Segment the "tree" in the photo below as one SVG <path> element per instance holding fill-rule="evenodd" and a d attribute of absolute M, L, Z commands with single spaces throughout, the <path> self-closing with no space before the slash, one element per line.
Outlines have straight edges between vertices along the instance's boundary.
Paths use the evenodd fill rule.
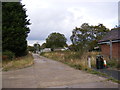
<path fill-rule="evenodd" d="M 99 41 L 106 33 L 107 32 L 110 30 L 106 28 L 103 24 L 99 24 L 98 26 L 92 26 L 91 24 L 91 26 L 87 23 L 83 23 L 80 28 L 76 27 L 72 32 L 72 36 L 70 38 L 72 42 L 75 49 L 75 51 L 83 50 L 81 51 L 85 50 L 89 50 L 92 49 L 96 46 L 97 46 L 98 39 Z"/>
<path fill-rule="evenodd" d="M 46 47 L 46 43 L 44 43 L 41 45 L 41 49 L 47 48 Z"/>
<path fill-rule="evenodd" d="M 40 51 L 40 44 L 36 43 L 34 45 L 34 52 L 39 51 Z"/>
<path fill-rule="evenodd" d="M 53 51 L 55 47 L 56 48 L 63 47 L 67 45 L 66 42 L 67 40 L 63 34 L 57 33 L 54 33 L 50 34 L 46 40 L 46 46 L 47 48 L 51 48 Z"/>
<path fill-rule="evenodd" d="M 22 56 L 27 54 L 27 43 L 26 39 L 28 35 L 28 34 L 30 31 L 28 27 L 26 26 L 29 25 L 30 25 L 29 20 L 25 19 L 27 18 L 26 11 L 25 7 L 24 9 L 24 4 L 23 6 L 20 2 L 3 2 L 2 5 L 2 44 L 3 52 L 7 50 L 14 52 L 16 56 Z"/>
<path fill-rule="evenodd" d="M 32 46 L 28 46 L 28 51 L 34 52 L 34 47 Z"/>

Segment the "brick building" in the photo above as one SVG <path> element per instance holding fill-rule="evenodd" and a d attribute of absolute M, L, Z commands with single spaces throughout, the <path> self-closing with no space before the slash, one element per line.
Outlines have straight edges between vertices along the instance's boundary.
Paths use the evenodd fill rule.
<path fill-rule="evenodd" d="M 110 56 L 108 57 L 113 58 L 120 59 L 120 28 L 116 28 L 118 29 L 112 30 L 111 31 L 107 33 L 105 37 L 103 37 L 103 39 L 99 41 L 100 47 L 101 45 L 102 54 L 105 56 Z"/>

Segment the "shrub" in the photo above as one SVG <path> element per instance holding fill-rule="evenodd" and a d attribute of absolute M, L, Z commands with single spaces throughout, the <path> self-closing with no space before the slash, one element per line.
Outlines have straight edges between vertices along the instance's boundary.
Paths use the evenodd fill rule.
<path fill-rule="evenodd" d="M 120 69 L 120 61 L 118 61 L 118 63 L 117 68 Z"/>
<path fill-rule="evenodd" d="M 12 60 L 15 56 L 15 54 L 13 52 L 9 51 L 4 51 L 2 54 L 2 59 L 5 60 Z"/>
<path fill-rule="evenodd" d="M 107 62 L 107 66 L 110 67 L 115 67 L 116 68 L 118 64 L 118 61 L 116 60 L 110 60 Z"/>

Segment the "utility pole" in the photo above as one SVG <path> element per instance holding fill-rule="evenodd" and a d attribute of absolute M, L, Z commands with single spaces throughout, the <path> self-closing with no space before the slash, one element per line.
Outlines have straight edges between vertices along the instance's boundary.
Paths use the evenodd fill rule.
<path fill-rule="evenodd" d="M 120 27 L 120 0 L 118 3 L 118 27 Z"/>
<path fill-rule="evenodd" d="M 38 54 L 39 50 L 39 45 L 37 41 L 36 45 L 37 44 L 36 46 L 37 50 L 36 50 Z"/>
<path fill-rule="evenodd" d="M 110 59 L 112 59 L 112 40 L 110 40 Z"/>

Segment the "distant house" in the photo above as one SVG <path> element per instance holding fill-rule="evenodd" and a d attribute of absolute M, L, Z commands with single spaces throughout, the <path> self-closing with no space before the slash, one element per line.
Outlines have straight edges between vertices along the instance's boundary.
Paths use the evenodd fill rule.
<path fill-rule="evenodd" d="M 51 52 L 51 48 L 43 48 L 45 49 L 41 50 L 41 52 Z"/>
<path fill-rule="evenodd" d="M 65 47 L 66 48 L 55 48 L 54 51 L 64 51 L 69 49 Z"/>
<path fill-rule="evenodd" d="M 113 30 L 111 30 L 111 31 L 107 33 L 105 37 L 103 37 L 103 39 L 99 41 L 100 47 L 101 45 L 102 54 L 106 56 L 109 56 L 111 58 L 115 58 L 120 59 L 120 28 L 117 29 Z"/>

